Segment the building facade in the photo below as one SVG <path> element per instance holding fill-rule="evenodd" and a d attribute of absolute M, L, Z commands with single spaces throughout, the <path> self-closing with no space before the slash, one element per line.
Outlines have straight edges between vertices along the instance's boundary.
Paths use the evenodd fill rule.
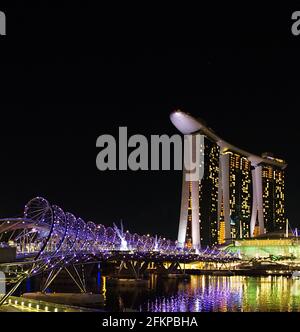
<path fill-rule="evenodd" d="M 204 167 L 204 176 L 199 182 L 199 209 L 200 231 L 200 236 L 201 244 L 205 246 L 218 243 L 218 192 L 219 180 L 218 176 L 219 172 L 219 161 L 220 149 L 218 145 L 207 138 L 204 138 L 204 154 L 205 158 Z"/>

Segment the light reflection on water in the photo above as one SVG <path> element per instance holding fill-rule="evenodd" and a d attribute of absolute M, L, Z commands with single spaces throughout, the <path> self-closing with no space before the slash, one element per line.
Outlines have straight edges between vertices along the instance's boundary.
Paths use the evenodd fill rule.
<path fill-rule="evenodd" d="M 270 277 L 221 276 L 195 275 L 188 281 L 177 280 L 173 278 L 167 279 L 161 278 L 156 275 L 151 275 L 148 286 L 129 286 L 126 284 L 122 287 L 114 285 L 108 285 L 107 278 L 98 273 L 90 279 L 91 283 L 88 287 L 94 293 L 101 293 L 103 296 L 104 303 L 87 304 L 88 307 L 102 309 L 109 311 L 117 311 L 130 310 L 154 312 L 200 312 L 219 311 L 223 312 L 258 311 L 300 311 L 300 280 L 294 280 L 283 277 Z M 63 282 L 51 285 L 51 291 L 60 292 L 77 292 L 78 290 L 70 280 L 69 285 L 64 279 Z M 37 287 L 30 289 L 34 286 L 34 282 L 25 282 L 23 292 L 36 291 Z"/>
<path fill-rule="evenodd" d="M 238 311 L 300 311 L 300 281 L 288 279 L 285 277 L 255 277 L 233 276 L 228 277 L 214 276 L 192 276 L 190 282 L 179 282 L 177 293 L 171 294 L 163 294 L 153 299 L 149 299 L 145 304 L 141 306 L 141 310 L 153 312 L 183 312 L 220 311 L 224 312 L 229 311 L 233 312 Z"/>

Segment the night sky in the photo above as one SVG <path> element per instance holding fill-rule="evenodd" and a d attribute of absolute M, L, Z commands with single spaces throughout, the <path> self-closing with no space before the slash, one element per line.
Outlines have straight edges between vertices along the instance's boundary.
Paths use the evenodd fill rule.
<path fill-rule="evenodd" d="M 224 139 L 239 147 L 257 154 L 268 151 L 288 162 L 286 183 L 288 217 L 293 226 L 300 226 L 298 215 L 299 183 L 298 168 L 299 124 L 298 120 L 300 85 L 299 49 L 280 44 L 263 46 L 252 42 L 247 46 L 233 43 L 225 47 L 219 42 L 213 47 L 204 43 L 163 45 L 115 44 L 113 48 L 99 42 L 79 39 L 72 43 L 72 48 L 62 47 L 64 37 L 56 44 L 52 37 L 50 45 L 40 34 L 35 40 L 32 36 L 28 44 L 23 41 L 17 45 L 9 39 L 5 48 L 1 48 L 1 73 L 2 81 L 0 110 L 1 114 L 1 178 L 0 213 L 1 217 L 21 215 L 25 203 L 32 197 L 41 196 L 84 219 L 109 225 L 122 219 L 125 225 L 131 232 L 159 234 L 176 239 L 180 207 L 181 181 L 181 171 L 113 171 L 99 172 L 95 163 L 97 153 L 96 140 L 99 135 L 111 134 L 117 137 L 119 126 L 127 126 L 129 135 L 143 134 L 150 138 L 151 134 L 173 134 L 178 133 L 169 120 L 170 112 L 178 108 L 200 117 Z"/>

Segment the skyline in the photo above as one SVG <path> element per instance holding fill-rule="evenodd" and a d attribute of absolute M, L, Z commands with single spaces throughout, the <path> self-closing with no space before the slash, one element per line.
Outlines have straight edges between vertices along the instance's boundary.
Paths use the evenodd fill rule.
<path fill-rule="evenodd" d="M 178 108 L 203 118 L 220 136 L 243 149 L 258 154 L 269 151 L 289 164 L 287 175 L 287 215 L 291 224 L 297 227 L 297 189 L 299 181 L 297 175 L 297 139 L 298 135 L 295 111 L 297 104 L 296 92 L 297 52 L 292 55 L 283 49 L 277 51 L 258 49 L 247 50 L 239 49 L 197 49 L 141 50 L 134 55 L 130 53 L 115 55 L 108 61 L 108 55 L 89 57 L 74 57 L 72 66 L 63 58 L 42 58 L 39 62 L 28 67 L 26 61 L 17 64 L 8 60 L 3 75 L 18 71 L 45 85 L 34 84 L 34 95 L 28 93 L 30 88 L 20 82 L 14 87 L 22 104 L 2 104 L 1 108 L 5 114 L 6 123 L 1 132 L 3 147 L 3 159 L 7 162 L 0 164 L 4 176 L 2 183 L 3 194 L 0 211 L 2 217 L 20 214 L 23 204 L 32 197 L 40 195 L 58 204 L 64 203 L 67 209 L 92 221 L 109 225 L 122 219 L 126 227 L 140 233 L 144 230 L 153 234 L 158 233 L 175 239 L 180 211 L 181 171 L 159 172 L 99 172 L 94 165 L 97 151 L 95 147 L 96 137 L 107 132 L 116 137 L 119 126 L 128 126 L 129 135 L 141 133 L 147 136 L 153 134 L 178 134 L 169 120 L 169 113 Z M 92 70 L 94 77 L 102 77 L 95 85 L 85 79 Z M 52 104 L 45 103 L 50 97 Z M 74 65 L 77 70 L 75 75 L 73 71 Z"/>

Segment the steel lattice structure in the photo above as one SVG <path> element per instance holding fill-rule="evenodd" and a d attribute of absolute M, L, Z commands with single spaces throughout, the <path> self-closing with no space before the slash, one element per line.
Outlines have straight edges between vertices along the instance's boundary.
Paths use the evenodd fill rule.
<path fill-rule="evenodd" d="M 0 246 L 10 245 L 16 248 L 16 261 L 0 265 L 0 269 L 6 273 L 8 283 L 14 285 L 10 294 L 27 278 L 45 272 L 49 272 L 49 280 L 53 278 L 63 269 L 71 265 L 82 264 L 91 261 L 101 261 L 110 259 L 121 255 L 130 259 L 150 257 L 157 260 L 164 260 L 167 256 L 169 260 L 175 259 L 189 261 L 217 259 L 230 260 L 235 260 L 237 257 L 229 253 L 207 249 L 197 254 L 191 252 L 187 252 L 176 246 L 176 242 L 155 236 L 132 234 L 128 231 L 124 232 L 122 222 L 120 226 L 106 227 L 102 224 L 98 225 L 90 221 L 86 222 L 80 218 L 76 218 L 72 213 L 64 212 L 58 205 L 52 205 L 45 199 L 37 196 L 26 204 L 23 218 L 8 218 L 0 220 Z"/>

